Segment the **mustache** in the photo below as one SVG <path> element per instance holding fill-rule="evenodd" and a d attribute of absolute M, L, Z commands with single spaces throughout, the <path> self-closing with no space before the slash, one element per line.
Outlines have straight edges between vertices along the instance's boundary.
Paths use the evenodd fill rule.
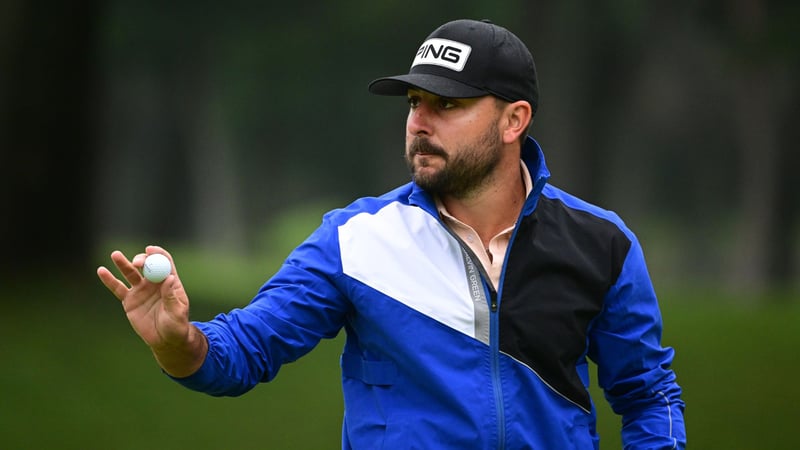
<path fill-rule="evenodd" d="M 442 147 L 437 146 L 433 144 L 426 138 L 416 137 L 410 144 L 408 150 L 409 157 L 412 157 L 418 154 L 427 154 L 439 156 L 447 159 L 447 154 Z"/>

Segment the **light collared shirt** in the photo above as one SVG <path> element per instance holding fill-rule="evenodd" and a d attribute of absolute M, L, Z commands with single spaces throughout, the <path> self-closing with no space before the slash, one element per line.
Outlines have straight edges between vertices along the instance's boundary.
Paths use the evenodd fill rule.
<path fill-rule="evenodd" d="M 436 201 L 437 208 L 445 224 L 455 232 L 463 242 L 467 244 L 480 261 L 486 272 L 489 276 L 495 289 L 497 289 L 507 249 L 515 224 L 503 230 L 491 239 L 487 249 L 483 244 L 477 232 L 471 227 L 451 215 L 437 196 Z M 532 192 L 532 181 L 528 167 L 520 160 L 521 171 L 527 197 Z"/>

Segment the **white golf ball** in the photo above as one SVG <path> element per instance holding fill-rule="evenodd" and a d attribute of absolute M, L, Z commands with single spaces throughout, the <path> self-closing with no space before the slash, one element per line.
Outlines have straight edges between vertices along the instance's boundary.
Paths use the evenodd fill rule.
<path fill-rule="evenodd" d="M 159 283 L 165 280 L 171 271 L 171 265 L 169 260 L 164 254 L 156 253 L 146 257 L 142 271 L 144 277 L 148 280 L 154 283 Z"/>

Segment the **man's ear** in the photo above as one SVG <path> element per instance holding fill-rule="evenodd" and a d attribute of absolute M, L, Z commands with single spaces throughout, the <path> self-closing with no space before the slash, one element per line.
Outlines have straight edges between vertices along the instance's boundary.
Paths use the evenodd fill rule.
<path fill-rule="evenodd" d="M 519 141 L 520 137 L 524 135 L 527 131 L 532 118 L 532 109 L 530 105 L 527 101 L 520 100 L 506 105 L 504 112 L 505 122 L 504 120 L 505 127 L 501 130 L 502 134 L 502 139 L 505 144 L 510 144 Z"/>

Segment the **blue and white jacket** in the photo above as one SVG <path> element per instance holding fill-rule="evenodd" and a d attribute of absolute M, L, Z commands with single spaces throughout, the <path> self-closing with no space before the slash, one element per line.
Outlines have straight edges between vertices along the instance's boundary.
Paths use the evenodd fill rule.
<path fill-rule="evenodd" d="M 377 198 L 361 198 L 345 208 L 326 214 L 320 227 L 288 257 L 281 269 L 264 285 L 248 306 L 195 325 L 208 337 L 209 353 L 198 373 L 178 381 L 187 387 L 215 395 L 239 395 L 275 376 L 282 364 L 296 360 L 309 351 L 323 338 L 333 338 L 343 327 L 347 333 L 341 363 L 345 411 L 341 446 L 346 449 L 598 449 L 595 409 L 588 392 L 589 376 L 587 357 L 598 364 L 598 381 L 614 411 L 622 416 L 625 449 L 685 448 L 682 393 L 670 368 L 674 351 L 661 346 L 661 316 L 638 240 L 616 214 L 593 206 L 547 183 L 549 175 L 540 146 L 529 137 L 521 152 L 534 184 L 510 241 L 500 282 L 495 291 L 473 254 L 442 224 L 431 196 L 411 182 Z"/>

